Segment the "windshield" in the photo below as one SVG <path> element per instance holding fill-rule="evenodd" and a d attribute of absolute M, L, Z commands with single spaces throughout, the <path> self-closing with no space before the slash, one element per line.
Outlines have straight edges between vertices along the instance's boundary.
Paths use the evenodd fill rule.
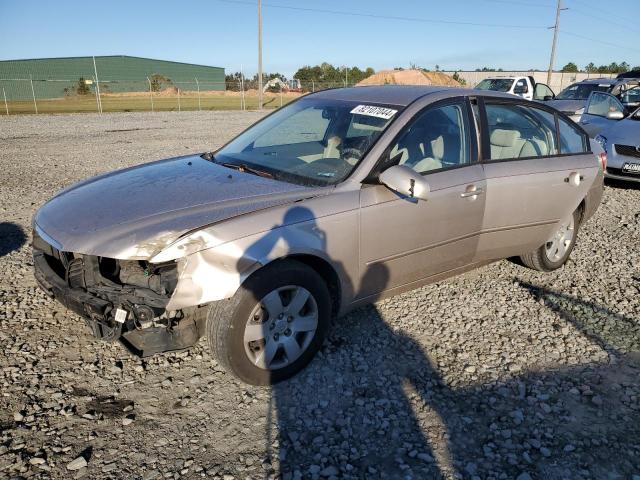
<path fill-rule="evenodd" d="M 239 167 L 245 171 L 262 171 L 276 179 L 304 185 L 324 186 L 338 183 L 348 176 L 398 112 L 398 107 L 342 101 L 309 98 L 300 100 L 279 110 L 243 133 L 216 153 L 214 159 L 216 163 Z"/>
<path fill-rule="evenodd" d="M 474 88 L 481 90 L 488 90 L 502 92 L 509 92 L 514 81 L 513 79 L 484 79 Z"/>
<path fill-rule="evenodd" d="M 556 100 L 586 100 L 593 91 L 609 92 L 613 85 L 591 83 L 587 84 L 583 83 L 575 83 L 563 90 L 556 96 Z"/>

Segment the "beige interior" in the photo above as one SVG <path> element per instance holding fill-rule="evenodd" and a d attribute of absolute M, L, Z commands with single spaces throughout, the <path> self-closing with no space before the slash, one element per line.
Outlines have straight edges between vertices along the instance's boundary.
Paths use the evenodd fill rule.
<path fill-rule="evenodd" d="M 492 131 L 490 137 L 491 160 L 528 157 L 547 155 L 548 151 L 546 142 L 535 138 L 529 139 L 523 139 L 518 131 L 502 129 L 497 128 Z"/>

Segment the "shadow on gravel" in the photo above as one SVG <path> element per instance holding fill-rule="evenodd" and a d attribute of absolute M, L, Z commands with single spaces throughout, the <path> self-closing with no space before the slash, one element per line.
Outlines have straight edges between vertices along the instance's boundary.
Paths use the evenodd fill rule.
<path fill-rule="evenodd" d="M 12 222 L 0 222 L 0 257 L 4 256 L 18 249 L 26 243 L 27 237 L 22 227 Z"/>
<path fill-rule="evenodd" d="M 389 325 L 374 304 L 352 311 L 334 326 L 314 363 L 288 381 L 272 385 L 265 443 L 268 463 L 279 460 L 279 471 L 266 471 L 268 479 L 275 473 L 283 479 L 312 478 L 412 478 L 416 479 L 483 478 L 528 480 L 550 478 L 629 478 L 640 471 L 640 379 L 640 355 L 626 352 L 640 352 L 638 322 L 595 304 L 515 279 L 517 284 L 558 315 L 558 339 L 569 339 L 572 326 L 609 354 L 610 364 L 590 364 L 515 375 L 505 369 L 501 380 L 471 380 L 461 387 L 444 380 L 441 370 L 450 378 L 456 374 L 434 363 L 418 341 Z M 269 254 L 280 241 L 290 246 L 300 234 L 327 253 L 326 237 L 310 210 L 297 206 L 286 213 L 284 224 L 296 224 L 294 229 L 273 228 L 247 250 L 250 259 Z M 357 299 L 388 288 L 389 272 L 382 264 L 372 264 L 360 280 L 347 278 L 347 291 L 354 291 L 353 285 L 361 285 Z M 463 375 L 477 379 L 492 377 L 475 366 Z M 451 354 L 464 358 L 466 351 L 452 349 Z M 541 363 L 554 359 L 555 349 Z M 577 348 L 568 342 L 557 348 Z M 333 265 L 344 275 L 344 265 Z M 585 352 L 576 352 L 576 358 L 582 358 Z M 534 342 L 524 337 L 517 341 Z"/>
<path fill-rule="evenodd" d="M 443 478 L 518 478 L 522 480 L 550 478 L 627 478 L 640 471 L 640 411 L 638 407 L 640 356 L 620 352 L 639 349 L 638 322 L 593 304 L 520 281 L 534 297 L 558 313 L 560 317 L 610 353 L 618 352 L 611 365 L 594 364 L 529 373 L 499 381 L 453 388 L 442 380 L 437 369 L 416 341 L 389 326 L 375 306 L 364 307 L 339 320 L 344 323 L 325 344 L 322 356 L 331 357 L 329 362 L 320 359 L 292 380 L 273 386 L 273 415 L 278 418 L 280 470 L 283 478 L 329 477 L 438 479 Z"/>

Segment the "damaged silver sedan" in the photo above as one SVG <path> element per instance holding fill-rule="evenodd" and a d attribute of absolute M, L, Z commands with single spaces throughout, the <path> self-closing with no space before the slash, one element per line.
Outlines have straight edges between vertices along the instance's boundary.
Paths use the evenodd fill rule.
<path fill-rule="evenodd" d="M 118 341 L 140 356 L 188 348 L 206 334 L 212 354 L 231 373 L 251 384 L 269 384 L 290 377 L 304 367 L 320 348 L 331 320 L 362 304 L 416 288 L 504 258 L 518 256 L 525 265 L 545 272 L 562 267 L 573 250 L 580 225 L 596 211 L 602 194 L 603 167 L 584 132 L 562 114 L 546 106 L 497 93 L 459 89 L 387 86 L 329 90 L 306 96 L 266 117 L 216 152 L 162 160 L 102 175 L 71 186 L 54 197 L 35 214 L 33 248 L 36 279 L 43 290 L 83 318 L 95 337 Z"/>

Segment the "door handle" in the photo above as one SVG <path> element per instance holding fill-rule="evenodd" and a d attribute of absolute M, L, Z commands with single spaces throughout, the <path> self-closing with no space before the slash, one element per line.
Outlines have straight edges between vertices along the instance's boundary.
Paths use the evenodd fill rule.
<path fill-rule="evenodd" d="M 463 192 L 459 195 L 463 198 L 466 198 L 476 196 L 484 193 L 484 191 L 482 188 L 478 188 L 470 187 L 475 189 L 472 190 L 470 189 Z"/>
<path fill-rule="evenodd" d="M 581 181 L 585 180 L 584 179 L 584 176 L 579 174 L 578 172 L 572 172 L 569 176 L 564 179 L 564 182 L 569 184 L 570 186 L 574 186 L 576 187 L 580 185 Z"/>

